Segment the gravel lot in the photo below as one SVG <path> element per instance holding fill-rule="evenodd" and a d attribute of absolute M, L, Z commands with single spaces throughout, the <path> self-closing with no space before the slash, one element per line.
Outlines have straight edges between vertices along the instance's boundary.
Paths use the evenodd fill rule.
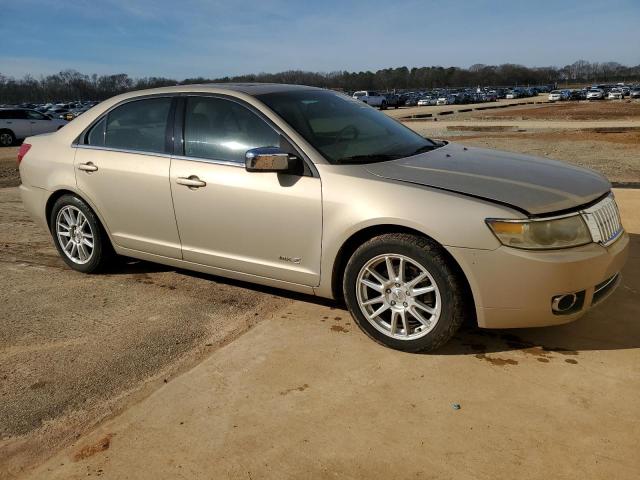
<path fill-rule="evenodd" d="M 59 258 L 47 233 L 37 228 L 24 213 L 16 188 L 0 188 L 0 380 L 0 474 L 36 462 L 82 435 L 97 424 L 152 392 L 167 379 L 195 365 L 221 345 L 230 342 L 265 318 L 285 312 L 295 299 L 294 295 L 141 262 L 122 262 L 105 275 L 87 276 L 69 270 Z M 595 168 L 616 181 L 640 181 L 640 132 L 611 133 L 581 132 L 570 129 L 555 131 L 540 129 L 522 132 L 468 132 L 450 131 L 440 122 L 411 122 L 409 126 L 426 135 L 460 141 L 464 143 L 552 157 Z M 499 114 L 510 113 L 512 119 L 523 118 L 522 122 L 560 119 L 573 122 L 572 116 L 587 115 L 583 109 L 601 107 L 602 102 L 562 113 L 562 106 L 517 107 L 521 112 L 500 109 Z M 19 184 L 15 162 L 17 148 L 0 149 L 0 187 L 12 187 Z"/>
<path fill-rule="evenodd" d="M 142 262 L 122 262 L 107 274 L 89 276 L 71 271 L 58 256 L 48 235 L 34 224 L 24 212 L 16 188 L 0 189 L 0 409 L 0 479 L 5 466 L 25 465 L 47 454 L 48 450 L 72 440 L 106 416 L 118 411 L 129 403 L 153 390 L 166 379 L 193 365 L 220 345 L 232 340 L 273 311 L 286 306 L 291 300 L 279 292 L 266 290 Z"/>
<path fill-rule="evenodd" d="M 590 168 L 600 172 L 616 183 L 640 184 L 640 101 L 623 101 L 619 102 L 571 102 L 550 104 L 517 106 L 499 110 L 477 111 L 452 115 L 436 121 L 428 120 L 406 122 L 407 126 L 427 137 L 445 139 L 473 146 L 497 149 L 551 158 Z"/>

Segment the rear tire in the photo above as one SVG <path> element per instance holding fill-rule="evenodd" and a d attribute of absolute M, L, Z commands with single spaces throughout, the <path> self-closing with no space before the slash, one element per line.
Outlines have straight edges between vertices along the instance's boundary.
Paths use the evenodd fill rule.
<path fill-rule="evenodd" d="M 97 217 L 88 205 L 80 197 L 70 194 L 66 194 L 57 199 L 52 209 L 49 221 L 51 231 L 55 245 L 60 255 L 67 265 L 77 271 L 84 273 L 94 273 L 104 269 L 109 262 L 115 255 L 108 236 Z"/>
<path fill-rule="evenodd" d="M 370 337 L 377 342 L 388 347 L 407 352 L 433 351 L 450 340 L 464 321 L 468 300 L 465 287 L 460 275 L 452 265 L 441 246 L 429 239 L 417 235 L 393 233 L 381 235 L 366 242 L 355 251 L 346 266 L 343 281 L 343 290 L 346 303 L 357 324 Z M 424 279 L 411 285 L 419 276 Z M 391 267 L 387 266 L 390 258 Z"/>
<path fill-rule="evenodd" d="M 387 106 L 386 102 L 384 101 L 383 101 L 380 106 L 380 110 L 386 110 Z"/>
<path fill-rule="evenodd" d="M 3 147 L 9 147 L 14 145 L 18 142 L 14 134 L 11 130 L 0 130 L 0 146 Z"/>

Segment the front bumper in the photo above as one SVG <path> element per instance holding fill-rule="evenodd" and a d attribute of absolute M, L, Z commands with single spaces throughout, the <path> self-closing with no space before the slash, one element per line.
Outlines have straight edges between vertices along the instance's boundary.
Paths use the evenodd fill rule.
<path fill-rule="evenodd" d="M 547 251 L 529 251 L 503 247 L 491 251 L 449 247 L 449 251 L 458 262 L 466 275 L 473 293 L 479 327 L 486 328 L 519 328 L 556 325 L 570 322 L 584 315 L 592 306 L 601 301 L 614 290 L 618 282 L 617 277 L 593 299 L 596 288 L 620 272 L 628 256 L 629 238 L 625 231 L 616 242 L 606 248 L 596 243 L 570 249 Z M 570 314 L 557 314 L 552 311 L 552 298 L 557 295 L 584 292 L 582 307 Z"/>

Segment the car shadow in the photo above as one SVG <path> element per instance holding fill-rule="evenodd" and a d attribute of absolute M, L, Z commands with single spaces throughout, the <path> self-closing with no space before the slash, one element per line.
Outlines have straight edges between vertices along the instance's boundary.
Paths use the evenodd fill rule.
<path fill-rule="evenodd" d="M 640 235 L 630 234 L 630 257 L 622 272 L 621 283 L 615 292 L 600 305 L 594 308 L 579 320 L 568 324 L 550 327 L 519 329 L 482 329 L 468 323 L 464 324 L 452 340 L 436 351 L 428 353 L 432 355 L 481 355 L 519 350 L 539 357 L 540 362 L 554 353 L 569 356 L 576 355 L 579 351 L 598 350 L 619 350 L 640 348 Z M 251 283 L 144 261 L 127 258 L 113 264 L 105 273 L 114 275 L 129 274 L 141 274 L 172 271 L 180 274 L 299 301 L 345 310 L 344 303 L 311 295 Z"/>
<path fill-rule="evenodd" d="M 107 275 L 136 275 L 153 273 L 170 272 L 190 277 L 227 285 L 277 296 L 293 300 L 302 301 L 335 308 L 346 308 L 343 303 L 334 300 L 322 298 L 309 294 L 301 293 L 257 284 L 245 281 L 222 277 L 216 275 L 178 268 L 142 260 L 124 257 L 120 257 L 117 261 L 108 266 L 104 272 Z"/>

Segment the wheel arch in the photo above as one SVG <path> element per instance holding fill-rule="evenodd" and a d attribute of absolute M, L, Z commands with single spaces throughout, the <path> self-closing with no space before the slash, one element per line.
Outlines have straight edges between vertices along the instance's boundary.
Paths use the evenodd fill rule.
<path fill-rule="evenodd" d="M 86 203 L 97 218 L 103 231 L 109 240 L 110 241 L 112 248 L 114 244 L 109 231 L 102 217 L 99 212 L 91 202 L 83 195 L 79 192 L 68 188 L 59 188 L 52 193 L 48 198 L 45 204 L 45 218 L 49 231 L 53 234 L 51 231 L 51 224 L 50 217 L 56 201 L 64 195 L 71 195 L 76 196 Z"/>
<path fill-rule="evenodd" d="M 469 301 L 469 315 L 473 316 L 473 322 L 476 323 L 476 301 L 468 278 L 464 270 L 460 264 L 442 244 L 430 236 L 420 231 L 413 228 L 400 225 L 390 224 L 382 224 L 365 227 L 359 230 L 346 239 L 341 246 L 334 260 L 331 276 L 331 290 L 333 298 L 339 301 L 343 301 L 342 280 L 346 266 L 349 260 L 358 247 L 367 241 L 373 238 L 384 234 L 395 233 L 402 233 L 416 235 L 430 240 L 442 248 L 443 253 L 462 281 L 462 286 Z"/>

